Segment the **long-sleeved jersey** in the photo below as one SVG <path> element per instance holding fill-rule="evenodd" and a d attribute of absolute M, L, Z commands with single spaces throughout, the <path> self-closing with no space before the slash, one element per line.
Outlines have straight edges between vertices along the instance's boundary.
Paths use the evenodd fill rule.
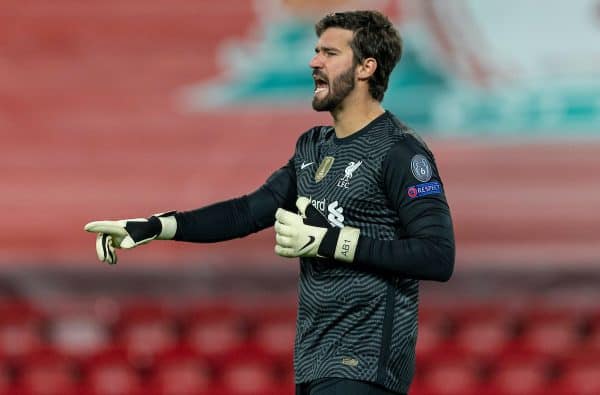
<path fill-rule="evenodd" d="M 348 138 L 338 139 L 332 127 L 314 127 L 299 137 L 294 155 L 286 165 L 274 173 L 259 190 L 249 195 L 196 210 L 176 214 L 178 229 L 175 238 L 183 241 L 211 242 L 241 237 L 273 225 L 275 212 L 279 206 L 293 211 L 297 196 L 307 196 L 334 227 L 351 226 L 361 230 L 353 263 L 345 263 L 323 258 L 300 258 L 299 300 L 294 358 L 296 381 L 301 383 L 323 378 L 337 377 L 376 382 L 391 390 L 407 393 L 414 374 L 419 280 L 447 280 L 452 273 L 455 253 L 452 222 L 441 179 L 433 156 L 423 141 L 403 125 L 388 111 Z"/>

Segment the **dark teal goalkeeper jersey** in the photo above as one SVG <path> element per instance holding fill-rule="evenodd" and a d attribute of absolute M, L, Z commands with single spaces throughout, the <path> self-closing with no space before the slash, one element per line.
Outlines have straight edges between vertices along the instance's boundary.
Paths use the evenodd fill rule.
<path fill-rule="evenodd" d="M 433 155 L 422 140 L 403 125 L 387 111 L 360 131 L 344 139 L 338 139 L 331 127 L 316 127 L 303 134 L 298 140 L 293 158 L 282 168 L 273 174 L 261 188 L 252 194 L 196 210 L 177 214 L 178 229 L 176 239 L 199 242 L 210 242 L 240 237 L 273 225 L 275 211 L 280 207 L 295 211 L 294 205 L 298 196 L 307 196 L 333 227 L 349 226 L 361 229 L 354 263 L 343 263 L 332 259 L 300 258 L 299 299 L 294 361 L 297 384 L 334 377 L 376 382 L 391 390 L 407 393 L 414 374 L 419 280 L 447 281 L 453 270 L 455 250 L 452 222 L 442 183 Z"/>

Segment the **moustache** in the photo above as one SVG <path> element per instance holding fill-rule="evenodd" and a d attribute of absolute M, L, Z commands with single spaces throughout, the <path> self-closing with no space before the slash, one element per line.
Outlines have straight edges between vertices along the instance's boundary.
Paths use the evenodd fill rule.
<path fill-rule="evenodd" d="M 328 82 L 328 80 L 327 76 L 320 72 L 315 70 L 314 72 L 313 70 L 312 77 L 315 79 L 320 79 L 326 82 Z"/>

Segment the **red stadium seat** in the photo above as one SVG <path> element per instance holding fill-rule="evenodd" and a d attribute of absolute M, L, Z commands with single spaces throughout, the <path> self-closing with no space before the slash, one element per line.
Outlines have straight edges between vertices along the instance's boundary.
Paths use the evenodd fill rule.
<path fill-rule="evenodd" d="M 50 343 L 58 350 L 75 358 L 84 358 L 93 354 L 109 346 L 111 341 L 109 329 L 105 324 L 93 316 L 84 314 L 69 314 L 65 315 L 54 316 L 49 327 L 48 334 Z"/>
<path fill-rule="evenodd" d="M 131 354 L 135 356 L 144 357 L 153 356 L 165 349 L 175 344 L 176 340 L 176 336 L 170 322 L 162 320 L 157 318 L 133 322 L 128 323 L 123 329 L 121 333 L 121 340 Z"/>
<path fill-rule="evenodd" d="M 600 326 L 593 328 L 590 332 L 589 336 L 585 339 L 583 344 L 582 347 L 588 350 L 593 351 L 599 354 L 600 356 Z"/>
<path fill-rule="evenodd" d="M 295 321 L 267 321 L 259 325 L 256 334 L 256 339 L 264 351 L 277 356 L 292 356 L 294 344 L 296 328 L 296 324 Z"/>
<path fill-rule="evenodd" d="M 590 314 L 590 316 L 588 319 L 588 333 L 582 345 L 582 348 L 590 352 L 595 354 L 600 355 L 600 311 L 594 314 Z"/>
<path fill-rule="evenodd" d="M 419 374 L 414 385 L 416 391 L 425 395 L 453 395 L 476 394 L 480 393 L 481 387 L 481 371 L 483 367 L 482 363 L 475 359 L 465 355 L 456 355 L 454 356 L 440 356 Z"/>
<path fill-rule="evenodd" d="M 254 321 L 254 339 L 257 345 L 265 353 L 275 358 L 292 362 L 296 330 L 296 310 L 294 305 L 290 308 L 289 304 L 279 306 L 275 306 L 263 307 L 262 311 L 253 312 L 252 316 Z"/>
<path fill-rule="evenodd" d="M 229 353 L 244 344 L 248 337 L 247 325 L 239 311 L 234 309 L 230 306 L 220 304 L 213 306 L 198 306 L 188 313 L 185 320 L 184 340 L 192 349 L 201 354 L 211 358 L 218 358 Z"/>
<path fill-rule="evenodd" d="M 278 394 L 277 389 L 281 386 L 281 382 L 276 379 L 275 369 L 270 358 L 252 352 L 246 353 L 242 353 L 233 355 L 228 360 L 221 371 L 221 382 L 225 391 L 233 395 L 274 395 Z"/>
<path fill-rule="evenodd" d="M 60 395 L 73 394 L 77 393 L 79 384 L 76 374 L 76 367 L 74 363 L 65 356 L 50 348 L 44 348 L 28 355 L 22 367 L 22 371 L 18 381 L 19 389 L 19 393 L 26 395 Z"/>
<path fill-rule="evenodd" d="M 174 346 L 179 341 L 176 320 L 166 309 L 159 305 L 151 302 L 148 302 L 129 306 L 123 309 L 117 332 L 118 343 L 127 350 L 129 356 L 138 367 L 148 368 L 153 362 L 156 355 Z"/>
<path fill-rule="evenodd" d="M 416 346 L 417 364 L 422 365 L 431 358 L 435 358 L 436 354 L 443 348 L 447 348 L 448 343 L 452 330 L 452 324 L 448 312 L 441 308 L 435 308 L 429 305 L 422 308 L 419 314 L 419 328 Z"/>
<path fill-rule="evenodd" d="M 592 351 L 585 355 L 575 355 L 562 361 L 560 368 L 561 372 L 557 383 L 555 384 L 554 389 L 558 394 L 581 395 L 595 395 L 600 394 L 600 355 Z"/>
<path fill-rule="evenodd" d="M 540 395 L 550 393 L 550 372 L 551 364 L 549 360 L 542 356 L 526 354 L 520 355 L 514 354 L 504 356 L 496 361 L 495 365 L 491 371 L 491 375 L 490 379 L 486 384 L 487 389 L 491 395 Z"/>
<path fill-rule="evenodd" d="M 4 301 L 0 306 L 0 353 L 9 359 L 18 359 L 32 352 L 36 349 L 41 346 L 41 329 L 43 322 L 43 315 L 35 309 L 29 304 L 23 301 Z"/>
<path fill-rule="evenodd" d="M 212 368 L 208 365 L 208 361 L 189 348 L 180 346 L 167 351 L 158 356 L 154 375 L 150 383 L 153 393 L 164 395 L 185 395 L 189 394 L 200 395 L 212 395 L 212 389 L 214 385 L 213 374 Z"/>
<path fill-rule="evenodd" d="M 515 342 L 514 347 L 525 353 L 533 353 L 550 357 L 558 357 L 567 356 L 576 351 L 582 341 L 582 316 L 567 310 L 557 310 L 542 309 L 529 311 L 524 318 L 524 330 L 519 340 Z"/>
<path fill-rule="evenodd" d="M 489 359 L 498 356 L 513 339 L 514 337 L 515 318 L 511 311 L 496 305 L 490 305 L 485 303 L 476 307 L 467 308 L 455 313 L 453 317 L 456 323 L 456 332 L 451 341 L 453 345 L 463 353 Z"/>
<path fill-rule="evenodd" d="M 136 370 L 129 359 L 126 350 L 118 348 L 114 348 L 99 353 L 88 359 L 85 368 L 85 378 L 84 382 L 86 390 L 86 395 L 143 395 L 140 379 Z"/>
<path fill-rule="evenodd" d="M 11 370 L 7 360 L 6 360 L 4 356 L 0 355 L 0 395 L 8 395 L 12 394 L 16 392 L 12 387 L 13 383 L 12 384 Z"/>

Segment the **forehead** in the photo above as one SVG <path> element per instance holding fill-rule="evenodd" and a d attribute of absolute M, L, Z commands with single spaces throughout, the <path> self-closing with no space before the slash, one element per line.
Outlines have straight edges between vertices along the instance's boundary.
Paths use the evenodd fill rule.
<path fill-rule="evenodd" d="M 325 30 L 321 35 L 318 40 L 317 44 L 317 48 L 322 47 L 333 48 L 341 50 L 351 49 L 350 44 L 352 40 L 353 36 L 353 32 L 350 30 L 332 27 Z"/>

